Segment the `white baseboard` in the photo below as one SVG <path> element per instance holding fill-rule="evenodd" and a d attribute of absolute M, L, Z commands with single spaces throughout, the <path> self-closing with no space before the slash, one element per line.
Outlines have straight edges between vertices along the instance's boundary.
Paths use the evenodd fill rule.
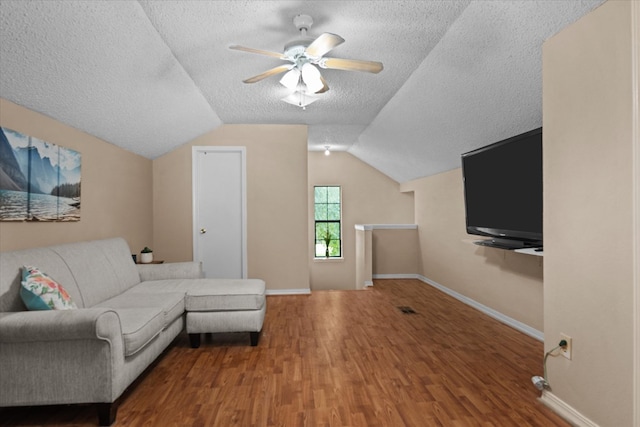
<path fill-rule="evenodd" d="M 572 407 L 549 391 L 544 390 L 541 397 L 540 396 L 539 401 L 548 407 L 572 425 L 578 427 L 599 427 L 597 424 L 584 416 Z"/>
<path fill-rule="evenodd" d="M 417 274 L 374 274 L 372 279 L 418 279 L 421 277 Z"/>
<path fill-rule="evenodd" d="M 523 333 L 540 341 L 544 341 L 544 333 L 517 320 L 503 314 L 470 298 L 467 297 L 438 283 L 423 276 L 417 275 L 418 279 L 464 303 L 513 328 Z"/>
<path fill-rule="evenodd" d="M 366 280 L 365 282 L 364 280 L 364 287 L 369 287 L 374 285 L 373 281 Z"/>
<path fill-rule="evenodd" d="M 378 274 L 373 276 L 374 279 L 417 279 L 431 286 L 476 309 L 499 321 L 540 341 L 544 341 L 544 333 L 529 326 L 465 296 L 419 274 Z M 311 290 L 307 288 L 299 289 L 266 289 L 266 295 L 301 295 L 310 294 Z M 366 281 L 364 286 L 373 286 L 373 282 Z"/>
<path fill-rule="evenodd" d="M 265 295 L 300 295 L 311 294 L 311 290 L 308 288 L 302 288 L 300 289 L 267 289 L 265 293 L 267 294 Z"/>
<path fill-rule="evenodd" d="M 501 322 L 540 341 L 544 341 L 544 333 L 523 323 L 501 313 L 474 300 L 463 295 L 419 274 L 374 274 L 373 279 L 417 279 L 431 286 L 476 309 Z"/>

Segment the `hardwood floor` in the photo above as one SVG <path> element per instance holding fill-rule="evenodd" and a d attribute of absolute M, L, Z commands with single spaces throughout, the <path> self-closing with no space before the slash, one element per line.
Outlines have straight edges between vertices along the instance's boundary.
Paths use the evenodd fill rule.
<path fill-rule="evenodd" d="M 205 335 L 200 348 L 191 350 L 186 334 L 181 335 L 158 361 L 124 394 L 119 407 L 116 425 L 121 426 L 510 426 L 570 426 L 536 400 L 539 392 L 531 385 L 530 376 L 542 374 L 543 344 L 498 322 L 417 280 L 376 280 L 374 287 L 361 291 L 314 291 L 312 295 L 270 296 L 263 332 L 258 347 L 250 347 L 248 334 Z M 0 425 L 96 425 L 97 417 L 92 407 L 86 406 L 32 407 L 0 409 Z M 397 307 L 410 307 L 416 314 L 405 314 Z"/>

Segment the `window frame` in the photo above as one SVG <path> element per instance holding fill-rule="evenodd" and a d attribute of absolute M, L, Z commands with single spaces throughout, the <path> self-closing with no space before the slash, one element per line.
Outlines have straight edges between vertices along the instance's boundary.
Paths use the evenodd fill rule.
<path fill-rule="evenodd" d="M 343 259 L 344 249 L 343 250 L 342 225 L 342 186 L 338 185 L 313 185 L 313 207 L 314 225 L 313 229 L 314 233 L 313 248 L 314 259 L 319 260 L 336 260 Z M 331 255 L 327 256 L 318 254 L 318 245 L 322 245 L 326 249 L 326 245 L 324 241 L 318 238 L 317 230 L 318 224 L 337 224 L 338 229 L 337 238 L 331 239 L 331 242 L 338 242 L 339 253 L 335 255 Z M 327 201 L 323 203 L 316 203 L 316 188 L 339 188 L 339 203 L 329 203 L 329 197 L 327 197 Z M 327 210 L 330 204 L 339 204 L 339 219 L 317 219 L 317 205 L 327 205 Z"/>

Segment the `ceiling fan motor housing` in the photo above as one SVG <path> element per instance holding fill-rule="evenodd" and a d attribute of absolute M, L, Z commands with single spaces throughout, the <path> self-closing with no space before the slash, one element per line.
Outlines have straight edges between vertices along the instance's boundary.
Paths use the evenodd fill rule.
<path fill-rule="evenodd" d="M 306 57 L 305 53 L 305 49 L 312 43 L 314 39 L 305 35 L 313 23 L 312 17 L 308 15 L 300 14 L 293 17 L 293 23 L 301 34 L 302 36 L 289 42 L 284 46 L 284 56 L 293 62 L 297 62 L 298 59 L 302 57 Z"/>
<path fill-rule="evenodd" d="M 313 22 L 313 20 L 311 16 L 303 14 L 298 14 L 300 15 L 296 15 L 293 19 L 293 22 L 296 27 L 299 31 L 308 31 L 311 26 L 312 26 Z"/>
<path fill-rule="evenodd" d="M 306 48 L 313 42 L 313 38 L 305 37 L 303 38 L 298 38 L 287 43 L 284 47 L 284 56 L 295 62 L 296 59 L 301 56 L 306 56 L 305 53 Z"/>

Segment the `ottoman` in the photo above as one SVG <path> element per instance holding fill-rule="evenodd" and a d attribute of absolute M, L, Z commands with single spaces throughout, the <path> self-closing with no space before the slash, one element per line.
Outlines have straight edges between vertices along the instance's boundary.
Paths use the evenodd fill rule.
<path fill-rule="evenodd" d="M 190 285 L 185 298 L 186 322 L 186 329 L 190 339 L 191 347 L 199 348 L 201 333 L 249 332 L 252 347 L 257 345 L 262 328 L 266 310 L 265 281 L 258 279 L 196 279 Z"/>

